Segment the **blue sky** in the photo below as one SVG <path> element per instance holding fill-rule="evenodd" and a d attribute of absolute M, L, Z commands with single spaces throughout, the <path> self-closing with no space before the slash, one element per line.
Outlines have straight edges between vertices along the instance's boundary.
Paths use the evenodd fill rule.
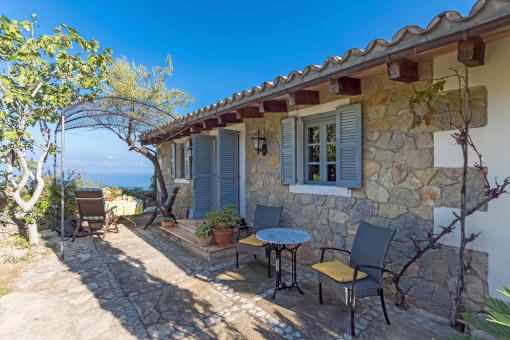
<path fill-rule="evenodd" d="M 114 57 L 126 56 L 130 60 L 148 66 L 163 65 L 167 54 L 171 54 L 174 65 L 174 75 L 167 82 L 168 88 L 179 88 L 190 93 L 196 100 L 183 114 L 209 105 L 239 92 L 311 64 L 322 64 L 323 60 L 332 55 L 341 55 L 352 47 L 363 49 L 375 38 L 390 39 L 403 25 L 416 24 L 425 27 L 434 16 L 446 10 L 455 10 L 466 16 L 475 1 L 402 0 L 386 1 L 258 1 L 254 2 L 212 1 L 91 0 L 85 1 L 28 0 L 20 1 L 0 0 L 0 13 L 12 19 L 28 19 L 31 13 L 37 13 L 41 32 L 48 33 L 61 22 L 76 29 L 85 38 L 95 38 L 104 47 L 110 47 L 114 52 Z M 87 172 L 152 172 L 150 163 L 141 155 L 127 151 L 126 145 L 106 130 L 93 132 L 81 129 L 72 131 L 66 135 L 66 167 L 72 169 L 80 167 Z"/>

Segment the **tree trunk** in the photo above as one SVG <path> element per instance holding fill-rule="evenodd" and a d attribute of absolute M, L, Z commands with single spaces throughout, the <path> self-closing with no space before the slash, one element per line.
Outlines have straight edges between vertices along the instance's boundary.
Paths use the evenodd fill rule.
<path fill-rule="evenodd" d="M 466 70 L 465 83 L 465 103 L 466 107 L 463 114 L 464 125 L 462 133 L 463 133 L 463 137 L 461 140 L 461 144 L 463 159 L 462 186 L 460 195 L 461 201 L 460 221 L 461 231 L 461 238 L 459 248 L 457 281 L 456 286 L 456 294 L 454 302 L 454 306 L 455 306 L 453 323 L 456 330 L 463 333 L 465 330 L 465 325 L 461 322 L 463 309 L 462 294 L 464 287 L 464 278 L 465 270 L 464 255 L 466 244 L 466 229 L 467 193 L 467 173 L 468 169 L 469 125 L 470 120 L 469 116 L 468 107 L 469 102 L 467 72 Z"/>
<path fill-rule="evenodd" d="M 143 155 L 150 160 L 153 164 L 154 166 L 156 179 L 159 187 L 161 191 L 161 199 L 162 201 L 166 201 L 168 194 L 164 179 L 158 159 L 155 155 L 152 154 L 147 152 L 147 153 Z"/>
<path fill-rule="evenodd" d="M 38 244 L 39 242 L 39 237 L 37 223 L 33 223 L 27 225 L 29 237 L 29 243 L 32 244 Z"/>

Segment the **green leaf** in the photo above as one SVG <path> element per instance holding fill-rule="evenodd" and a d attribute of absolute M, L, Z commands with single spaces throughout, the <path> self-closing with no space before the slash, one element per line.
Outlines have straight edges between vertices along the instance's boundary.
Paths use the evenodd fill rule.
<path fill-rule="evenodd" d="M 510 340 L 510 326 L 502 325 L 476 315 L 469 313 L 463 313 L 464 323 L 467 324 L 483 331 L 500 339 Z"/>
<path fill-rule="evenodd" d="M 13 140 L 17 139 L 18 135 L 18 132 L 14 130 L 8 130 L 4 132 L 4 138 L 8 140 Z"/>
<path fill-rule="evenodd" d="M 502 300 L 490 297 L 486 299 L 485 304 L 488 308 L 490 308 L 491 312 L 494 312 L 509 315 L 510 317 L 510 303 L 506 302 Z M 510 327 L 510 322 L 509 325 Z"/>
<path fill-rule="evenodd" d="M 32 26 L 32 24 L 28 21 L 22 21 L 21 24 L 23 27 L 27 32 L 31 30 Z"/>

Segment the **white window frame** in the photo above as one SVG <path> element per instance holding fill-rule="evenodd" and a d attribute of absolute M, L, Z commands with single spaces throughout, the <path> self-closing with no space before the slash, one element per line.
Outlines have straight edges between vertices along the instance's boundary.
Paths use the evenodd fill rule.
<path fill-rule="evenodd" d="M 307 117 L 303 119 L 303 137 L 301 141 L 303 148 L 303 153 L 302 157 L 303 161 L 303 183 L 309 185 L 336 186 L 336 175 L 335 177 L 335 181 L 327 181 L 327 164 L 333 164 L 337 165 L 336 158 L 332 162 L 327 160 L 327 144 L 336 144 L 336 140 L 333 142 L 327 142 L 327 125 L 334 124 L 336 132 L 336 139 L 339 139 L 336 118 L 336 112 L 333 111 Z M 308 180 L 308 165 L 319 165 L 320 171 L 320 177 L 323 180 L 317 181 Z M 315 145 L 319 146 L 319 162 L 310 162 L 308 159 L 308 146 Z M 309 143 L 307 130 L 313 127 L 320 127 L 319 139 L 319 143 Z"/>

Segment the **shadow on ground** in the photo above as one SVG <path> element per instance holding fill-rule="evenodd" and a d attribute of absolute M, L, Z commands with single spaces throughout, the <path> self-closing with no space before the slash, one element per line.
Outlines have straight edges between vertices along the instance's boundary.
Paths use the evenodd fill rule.
<path fill-rule="evenodd" d="M 36 264 L 18 278 L 17 291 L 0 299 L 0 310 L 7 312 L 0 315 L 0 339 L 15 335 L 19 338 L 48 337 L 69 338 L 149 338 L 156 339 L 179 338 L 218 339 L 281 339 L 282 335 L 290 339 L 323 339 L 343 337 L 349 328 L 349 310 L 338 298 L 325 292 L 324 306 L 318 303 L 316 278 L 310 273 L 300 273 L 299 283 L 304 295 L 293 289 L 278 291 L 275 299 L 271 299 L 274 286 L 274 278 L 267 278 L 266 262 L 254 260 L 250 255 L 240 257 L 241 267 L 236 269 L 234 259 L 213 263 L 208 263 L 167 238 L 154 225 L 145 231 L 140 228 L 147 217 L 133 217 L 133 223 L 123 219 L 119 233 L 108 233 L 105 242 L 89 237 L 65 243 L 66 259 L 62 264 L 55 255 Z M 374 327 L 386 330 L 392 327 L 382 324 L 380 307 L 372 300 L 364 300 L 358 304 L 356 313 L 359 320 L 359 330 L 370 329 L 359 335 L 374 334 Z M 59 253 L 58 238 L 48 240 L 54 244 L 55 254 Z M 426 333 L 416 333 L 414 339 L 431 338 Z"/>

